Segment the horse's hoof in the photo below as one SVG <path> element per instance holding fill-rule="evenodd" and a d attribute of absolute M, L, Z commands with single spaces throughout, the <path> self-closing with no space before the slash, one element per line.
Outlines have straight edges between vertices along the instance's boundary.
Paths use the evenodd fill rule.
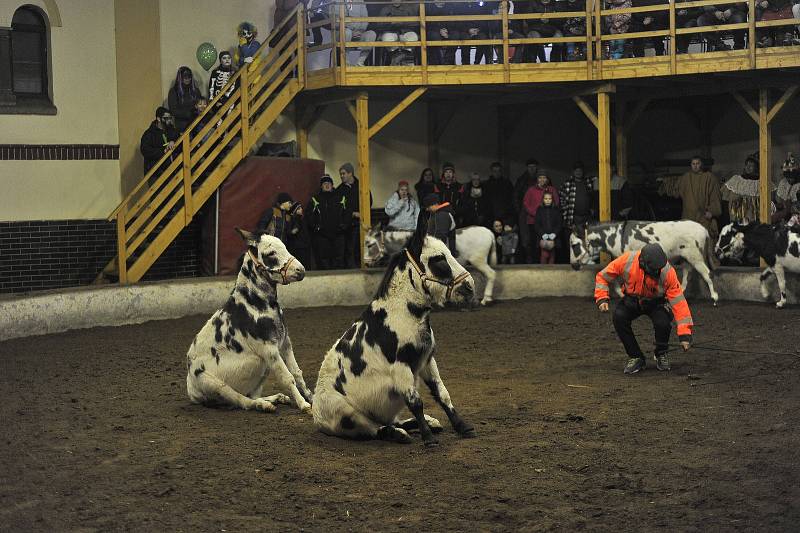
<path fill-rule="evenodd" d="M 312 414 L 312 406 L 309 404 L 308 404 L 300 409 L 303 414 L 310 415 Z"/>
<path fill-rule="evenodd" d="M 475 429 L 471 427 L 465 429 L 460 432 L 460 436 L 463 438 L 475 438 L 477 437 L 477 433 Z"/>

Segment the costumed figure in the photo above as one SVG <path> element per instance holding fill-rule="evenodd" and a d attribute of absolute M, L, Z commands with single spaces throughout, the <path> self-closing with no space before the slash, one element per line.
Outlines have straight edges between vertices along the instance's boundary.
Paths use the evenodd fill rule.
<path fill-rule="evenodd" d="M 758 152 L 747 157 L 742 173 L 734 175 L 723 184 L 720 191 L 722 201 L 728 202 L 728 209 L 731 222 L 746 224 L 759 221 L 759 208 L 760 202 L 758 164 Z"/>
<path fill-rule="evenodd" d="M 246 63 L 252 63 L 255 55 L 262 44 L 256 38 L 258 34 L 258 30 L 254 24 L 247 22 L 242 22 L 237 29 L 239 40 L 239 44 L 234 59 L 239 68 Z"/>
<path fill-rule="evenodd" d="M 778 223 L 784 221 L 790 226 L 795 226 L 800 225 L 800 159 L 796 158 L 792 153 L 789 153 L 787 158 L 782 165 L 783 176 L 775 192 L 774 213 L 772 219 L 772 223 Z"/>
<path fill-rule="evenodd" d="M 212 71 L 209 81 L 209 99 L 212 100 L 224 89 L 235 72 L 235 69 L 232 64 L 232 58 L 229 51 L 224 50 L 219 53 L 219 66 Z M 217 108 L 221 107 L 224 103 L 229 98 L 236 88 L 237 84 L 234 83 L 224 91 L 224 95 L 219 100 L 216 104 Z"/>

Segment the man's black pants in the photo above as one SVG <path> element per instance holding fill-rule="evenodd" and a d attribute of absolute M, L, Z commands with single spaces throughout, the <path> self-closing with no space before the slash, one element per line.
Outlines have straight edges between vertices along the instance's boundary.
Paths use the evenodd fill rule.
<path fill-rule="evenodd" d="M 653 324 L 655 336 L 655 354 L 662 354 L 668 351 L 669 338 L 671 333 L 673 316 L 664 299 L 660 298 L 645 300 L 641 300 L 632 296 L 626 296 L 615 307 L 613 315 L 613 324 L 618 335 L 623 344 L 629 358 L 644 358 L 643 354 L 632 328 L 632 322 L 643 315 L 649 316 Z"/>

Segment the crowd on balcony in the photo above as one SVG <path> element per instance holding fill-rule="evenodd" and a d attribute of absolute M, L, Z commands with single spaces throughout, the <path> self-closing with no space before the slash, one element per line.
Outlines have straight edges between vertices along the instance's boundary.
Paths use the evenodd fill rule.
<path fill-rule="evenodd" d="M 446 65 L 503 62 L 502 47 L 482 44 L 477 46 L 440 46 L 446 41 L 503 39 L 503 29 L 501 20 L 451 21 L 426 21 L 428 65 Z M 508 0 L 509 14 L 552 14 L 552 17 L 508 21 L 509 39 L 577 37 L 586 36 L 586 15 L 563 17 L 563 13 L 586 13 L 586 0 Z M 399 65 L 419 63 L 419 47 L 380 48 L 376 49 L 367 43 L 378 41 L 403 43 L 420 40 L 420 23 L 405 21 L 347 22 L 345 26 L 345 40 L 365 43 L 353 65 Z M 653 11 L 614 14 L 602 16 L 602 34 L 620 36 L 608 42 L 603 52 L 606 58 L 643 57 L 646 47 L 652 47 L 656 55 L 665 55 L 667 37 L 625 38 L 628 33 L 661 31 L 669 29 L 669 9 Z M 744 23 L 749 18 L 747 2 L 683 8 L 679 3 L 676 10 L 676 28 L 694 28 Z M 510 62 L 554 62 L 586 59 L 585 43 L 524 44 L 510 47 Z M 689 33 L 677 35 L 676 53 L 686 53 L 692 41 L 700 43 L 709 51 L 745 48 L 748 29 L 737 28 L 730 31 Z M 418 17 L 419 3 L 413 0 L 394 0 L 390 2 L 365 4 L 363 0 L 349 0 L 343 4 L 345 17 Z M 499 1 L 445 2 L 439 0 L 425 3 L 425 17 L 477 15 L 498 15 L 500 8 Z M 756 4 L 756 20 L 761 21 L 800 18 L 800 2 L 796 0 L 759 0 Z M 761 47 L 800 44 L 797 27 L 790 25 L 757 29 L 756 45 Z M 339 2 L 324 0 L 310 0 L 308 6 L 311 23 L 330 19 L 338 29 Z M 669 0 L 603 0 L 602 8 L 607 10 L 630 8 L 669 6 Z M 313 45 L 322 44 L 321 27 L 313 28 Z M 299 0 L 286 0 L 295 5 Z"/>

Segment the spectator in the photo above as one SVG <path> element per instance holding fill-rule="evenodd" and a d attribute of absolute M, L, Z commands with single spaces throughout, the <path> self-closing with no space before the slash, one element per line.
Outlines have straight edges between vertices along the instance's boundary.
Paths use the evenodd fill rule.
<path fill-rule="evenodd" d="M 516 254 L 518 249 L 519 237 L 514 228 L 509 224 L 504 225 L 499 221 L 495 221 L 495 224 L 500 223 L 500 229 L 502 232 L 498 240 L 498 250 L 502 264 L 515 264 L 516 258 Z M 497 228 L 495 228 L 495 232 L 497 232 Z"/>
<path fill-rule="evenodd" d="M 503 176 L 501 164 L 498 162 L 493 162 L 490 167 L 490 177 L 485 184 L 484 188 L 488 201 L 489 215 L 490 219 L 500 219 L 505 221 L 513 218 L 514 214 L 514 186 L 509 179 Z"/>
<path fill-rule="evenodd" d="M 537 210 L 535 218 L 534 229 L 540 250 L 540 264 L 555 264 L 556 254 L 555 248 L 560 246 L 560 235 L 562 228 L 562 218 L 560 210 L 554 204 L 553 192 L 545 192 L 542 197 L 542 203 Z"/>
<path fill-rule="evenodd" d="M 720 191 L 721 200 L 727 202 L 730 221 L 742 224 L 759 221 L 759 195 L 758 152 L 746 158 L 742 173 L 733 176 L 723 184 Z"/>
<path fill-rule="evenodd" d="M 288 236 L 291 229 L 292 223 L 290 212 L 294 202 L 291 196 L 285 192 L 280 192 L 272 206 L 263 213 L 256 227 L 270 235 L 280 239 L 285 245 L 288 241 Z"/>
<path fill-rule="evenodd" d="M 776 210 L 772 218 L 773 224 L 782 223 L 788 223 L 791 225 L 797 225 L 800 217 L 800 161 L 790 152 L 788 158 L 783 162 L 782 169 L 783 176 L 774 194 Z"/>
<path fill-rule="evenodd" d="M 426 26 L 427 41 L 439 41 L 458 40 L 461 38 L 457 22 L 443 21 L 429 21 Z M 456 65 L 455 56 L 457 46 L 432 46 L 428 45 L 428 63 L 431 65 Z M 452 16 L 456 14 L 456 10 L 452 7 L 454 3 L 447 3 L 439 0 L 435 0 L 432 4 L 425 4 L 426 16 Z M 423 197 L 419 197 L 421 202 Z"/>
<path fill-rule="evenodd" d="M 427 234 L 432 236 L 444 242 L 448 247 L 454 257 L 458 257 L 455 241 L 455 221 L 451 213 L 451 207 L 448 202 L 439 203 L 439 197 L 435 194 L 429 194 L 423 201 L 423 208 L 432 214 L 428 218 Z"/>
<path fill-rule="evenodd" d="M 314 268 L 312 254 L 312 244 L 311 239 L 304 215 L 304 210 L 300 202 L 294 202 L 290 208 L 289 213 L 291 220 L 291 228 L 287 237 L 287 249 L 307 270 Z"/>
<path fill-rule="evenodd" d="M 429 194 L 435 192 L 436 186 L 433 170 L 430 168 L 424 168 L 418 181 L 415 185 L 415 189 L 417 194 L 417 198 L 420 204 L 421 205 L 424 198 Z"/>
<path fill-rule="evenodd" d="M 570 229 L 573 226 L 579 226 L 589 222 L 593 216 L 592 209 L 593 197 L 590 182 L 585 177 L 585 169 L 583 163 L 579 161 L 573 165 L 573 170 L 571 175 L 563 184 L 559 191 L 558 197 L 560 201 L 563 217 L 564 228 Z"/>
<path fill-rule="evenodd" d="M 223 91 L 234 74 L 235 70 L 232 65 L 232 57 L 229 51 L 224 50 L 219 53 L 219 65 L 211 73 L 209 80 L 209 99 L 213 100 L 217 95 Z M 221 108 L 235 90 L 238 85 L 238 80 L 224 91 L 224 95 L 216 102 L 215 107 L 217 109 Z"/>
<path fill-rule="evenodd" d="M 563 19 L 562 26 L 562 34 L 566 37 L 586 36 L 586 20 L 585 16 L 580 16 Z M 566 43 L 566 61 L 586 60 L 585 44 L 577 43 Z M 561 2 L 560 12 L 585 12 L 585 0 L 566 0 Z"/>
<path fill-rule="evenodd" d="M 489 31 L 489 26 L 487 21 L 477 21 L 465 21 L 460 28 L 460 37 L 464 40 L 484 40 L 488 39 Z M 480 64 L 484 57 L 488 65 L 492 62 L 492 57 L 490 57 L 490 47 L 483 45 L 475 47 L 476 51 L 474 60 L 474 64 L 471 60 L 471 50 L 472 46 L 460 46 L 461 54 L 461 65 Z M 489 5 L 485 2 L 476 0 L 468 1 L 460 4 L 456 4 L 458 7 L 457 15 L 487 15 L 491 14 Z"/>
<path fill-rule="evenodd" d="M 339 170 L 341 182 L 336 191 L 340 196 L 344 198 L 344 206 L 349 214 L 348 218 L 350 222 L 345 226 L 344 241 L 344 253 L 345 267 L 350 268 L 357 267 L 360 263 L 359 236 L 360 223 L 361 219 L 359 193 L 359 183 L 357 178 L 354 174 L 354 168 L 352 164 L 348 162 L 342 165 Z M 370 191 L 370 208 L 372 205 L 372 195 Z"/>
<path fill-rule="evenodd" d="M 460 210 L 462 198 L 464 193 L 464 187 L 456 180 L 455 168 L 452 163 L 447 162 L 443 164 L 443 169 L 440 182 L 434 186 L 434 191 L 439 197 L 440 203 L 449 203 L 451 210 L 456 213 Z"/>
<path fill-rule="evenodd" d="M 254 24 L 247 22 L 241 22 L 237 28 L 237 34 L 239 38 L 239 42 L 236 53 L 235 61 L 239 69 L 245 64 L 252 63 L 254 57 L 261 45 L 261 44 L 256 38 L 258 34 L 258 30 Z"/>
<path fill-rule="evenodd" d="M 684 8 L 676 9 L 676 28 L 691 28 L 697 26 L 697 19 L 703 12 L 702 7 L 691 7 L 689 8 Z M 676 36 L 676 53 L 680 54 L 687 52 L 690 43 L 692 39 L 692 34 L 685 34 Z"/>
<path fill-rule="evenodd" d="M 163 155 L 172 149 L 179 135 L 173 124 L 173 118 L 169 111 L 163 107 L 158 107 L 155 114 L 155 119 L 141 137 L 140 144 L 140 150 L 144 159 L 144 173 L 145 175 L 153 168 Z M 149 181 L 151 186 L 155 180 L 156 173 Z"/>
<path fill-rule="evenodd" d="M 643 32 L 663 30 L 667 29 L 669 25 L 669 11 L 647 11 L 649 12 L 635 13 L 632 14 L 631 24 L 633 32 Z M 647 39 L 638 38 L 632 40 L 632 52 L 635 57 L 645 57 L 645 44 Z M 633 7 L 663 6 L 669 6 L 668 0 L 632 0 Z M 652 41 L 656 56 L 663 56 L 665 52 L 664 40 L 663 37 L 654 37 Z"/>
<path fill-rule="evenodd" d="M 514 185 L 514 208 L 517 215 L 517 226 L 519 229 L 519 240 L 520 244 L 518 251 L 521 261 L 528 257 L 532 257 L 532 251 L 527 250 L 531 240 L 528 232 L 527 213 L 523 205 L 523 201 L 527 191 L 537 183 L 538 165 L 538 161 L 533 158 L 529 158 L 526 162 L 526 171 L 518 177 Z"/>
<path fill-rule="evenodd" d="M 477 173 L 472 173 L 471 177 L 471 181 L 466 187 L 463 196 L 459 216 L 461 226 L 482 225 L 487 225 L 490 218 L 490 200 L 488 196 L 486 188 L 482 185 L 480 177 Z"/>
<path fill-rule="evenodd" d="M 366 43 L 375 42 L 377 38 L 377 33 L 370 26 L 369 22 L 347 22 L 345 25 L 345 41 L 360 41 Z M 369 15 L 366 5 L 363 0 L 352 0 L 344 3 L 345 17 L 368 17 Z M 359 55 L 353 66 L 365 66 L 367 60 L 374 49 L 373 46 L 359 48 Z M 329 5 L 336 30 L 338 41 L 339 15 L 339 4 L 331 2 Z M 324 4 L 327 0 L 313 0 L 312 6 Z"/>
<path fill-rule="evenodd" d="M 747 21 L 747 9 L 746 4 L 726 4 L 718 6 L 712 5 L 703 7 L 703 13 L 697 18 L 697 26 L 713 26 L 742 23 Z M 731 49 L 728 45 L 722 42 L 719 32 L 710 32 L 704 35 L 708 43 L 709 51 L 726 50 Z M 748 30 L 733 30 L 734 49 L 743 49 L 745 46 L 745 35 Z"/>
<path fill-rule="evenodd" d="M 310 199 L 305 212 L 309 213 L 308 226 L 311 231 L 312 241 L 317 267 L 324 270 L 335 268 L 342 268 L 344 264 L 344 238 L 345 230 L 351 223 L 348 212 L 345 206 L 346 199 L 333 190 L 333 179 L 326 173 L 320 180 L 320 191 Z"/>
<path fill-rule="evenodd" d="M 694 156 L 691 161 L 691 171 L 675 178 L 664 178 L 658 193 L 682 199 L 683 206 L 681 219 L 692 220 L 701 224 L 708 230 L 712 240 L 716 241 L 718 234 L 717 222 L 715 218 L 721 216 L 721 204 L 719 180 L 713 173 L 704 170 L 702 160 L 699 156 Z"/>
<path fill-rule="evenodd" d="M 407 231 L 415 231 L 420 210 L 420 205 L 409 192 L 409 183 L 403 180 L 398 183 L 398 189 L 391 195 L 386 204 L 385 209 L 386 214 L 390 217 L 387 229 L 393 229 Z"/>
<path fill-rule="evenodd" d="M 419 40 L 419 34 L 415 22 L 399 22 L 380 23 L 383 30 L 379 37 L 382 42 L 413 42 Z M 393 0 L 390 4 L 383 7 L 378 15 L 381 17 L 417 17 L 419 12 L 415 4 L 401 0 Z M 410 49 L 394 48 L 390 49 L 391 59 L 388 61 L 390 65 L 395 65 L 414 64 L 414 52 Z"/>
<path fill-rule="evenodd" d="M 536 38 L 563 37 L 560 27 L 562 23 L 562 19 L 555 19 L 544 18 L 537 20 L 529 20 L 527 38 Z M 559 11 L 554 0 L 530 0 L 528 12 L 545 14 L 548 13 L 556 13 Z M 537 57 L 541 63 L 547 62 L 544 46 L 539 44 L 532 46 L 526 54 L 535 56 L 529 58 L 531 62 L 536 62 Z M 553 44 L 551 49 L 550 58 L 550 62 L 557 62 L 562 61 L 563 45 L 559 44 Z"/>
<path fill-rule="evenodd" d="M 200 120 L 193 126 L 191 133 L 192 138 L 193 138 L 200 134 L 202 130 L 208 122 L 211 114 L 204 115 L 208 105 L 208 101 L 205 97 L 201 97 L 196 101 L 192 119 L 192 123 L 200 117 Z M 210 135 L 210 131 L 206 134 L 206 138 Z"/>
<path fill-rule="evenodd" d="M 539 170 L 537 174 L 537 184 L 529 189 L 524 197 L 523 204 L 526 215 L 526 223 L 528 226 L 528 231 L 529 241 L 526 245 L 526 262 L 531 263 L 537 258 L 538 243 L 534 226 L 535 224 L 537 211 L 542 202 L 544 194 L 549 191 L 553 196 L 553 203 L 558 207 L 559 201 L 558 193 L 552 185 L 546 172 Z"/>
<path fill-rule="evenodd" d="M 168 104 L 170 111 L 175 118 L 175 127 L 178 132 L 182 133 L 190 123 L 192 119 L 196 101 L 202 96 L 198 88 L 193 79 L 191 68 L 182 65 L 177 72 L 175 82 L 169 92 L 168 97 Z"/>
<path fill-rule="evenodd" d="M 800 3 L 796 3 L 791 0 L 757 0 L 756 5 L 757 21 L 765 21 L 796 18 L 800 18 Z M 798 43 L 794 33 L 794 28 L 790 26 L 782 26 L 778 27 L 757 29 L 757 46 L 763 47 L 778 46 L 787 46 Z"/>
<path fill-rule="evenodd" d="M 502 250 L 501 246 L 502 246 L 501 236 L 503 235 L 504 226 L 503 221 L 499 220 L 493 220 L 491 228 L 495 240 L 496 252 L 497 258 L 499 263 L 503 263 Z"/>
<path fill-rule="evenodd" d="M 606 28 L 609 34 L 615 35 L 622 34 L 629 32 L 631 24 L 631 13 L 623 13 L 611 15 L 606 17 Z M 615 39 L 610 41 L 609 52 L 610 59 L 620 59 L 624 57 L 625 53 L 625 39 Z M 632 0 L 606 0 L 608 9 L 624 9 L 632 7 Z"/>

